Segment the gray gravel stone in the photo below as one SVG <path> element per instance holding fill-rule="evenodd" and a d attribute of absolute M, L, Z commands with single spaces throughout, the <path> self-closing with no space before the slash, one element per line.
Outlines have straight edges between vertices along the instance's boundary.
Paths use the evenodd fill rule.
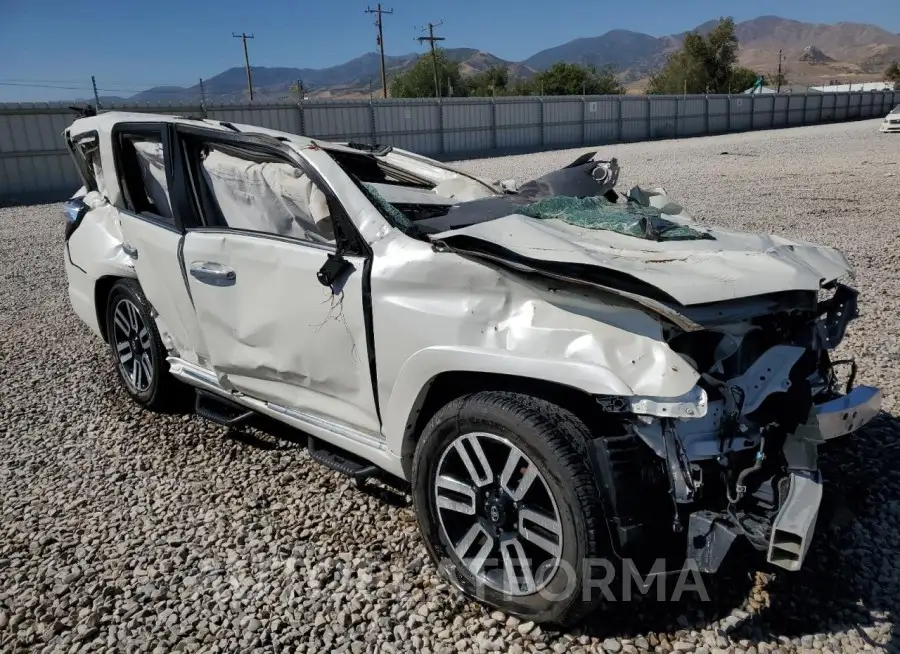
<path fill-rule="evenodd" d="M 115 383 L 106 347 L 74 317 L 67 297 L 63 265 L 61 204 L 0 209 L 0 492 L 0 650 L 62 652 L 274 651 L 282 652 L 469 651 L 547 652 L 670 651 L 684 643 L 696 652 L 897 649 L 893 620 L 900 602 L 900 428 L 894 415 L 900 395 L 900 186 L 886 175 L 900 172 L 900 139 L 876 133 L 876 121 L 603 147 L 600 154 L 620 158 L 623 187 L 663 185 L 701 221 L 752 231 L 764 231 L 841 247 L 857 270 L 861 315 L 834 356 L 857 358 L 860 382 L 883 387 L 885 415 L 858 437 L 831 443 L 822 458 L 827 493 L 842 489 L 845 510 L 832 529 L 824 516 L 803 572 L 736 576 L 709 580 L 710 603 L 686 597 L 677 602 L 644 600 L 606 605 L 576 630 L 545 630 L 464 599 L 440 580 L 423 550 L 412 510 L 401 502 L 386 502 L 312 462 L 301 445 L 252 428 L 240 437 L 194 416 L 149 414 L 131 404 Z M 530 178 L 573 161 L 584 149 L 461 162 L 464 168 L 493 179 Z"/>

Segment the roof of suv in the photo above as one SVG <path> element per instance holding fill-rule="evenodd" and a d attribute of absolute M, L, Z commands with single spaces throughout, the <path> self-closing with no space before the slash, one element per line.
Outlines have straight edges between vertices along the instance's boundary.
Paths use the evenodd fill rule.
<path fill-rule="evenodd" d="M 254 134 L 266 134 L 272 136 L 290 139 L 293 143 L 302 147 L 314 142 L 312 138 L 286 132 L 256 126 L 202 118 L 159 114 L 110 111 L 93 116 L 77 119 L 68 129 L 69 135 L 74 136 L 93 131 L 103 134 L 109 134 L 114 126 L 121 123 L 171 123 L 193 125 L 202 125 L 209 128 L 232 132 L 226 125 L 232 126 L 242 133 Z"/>

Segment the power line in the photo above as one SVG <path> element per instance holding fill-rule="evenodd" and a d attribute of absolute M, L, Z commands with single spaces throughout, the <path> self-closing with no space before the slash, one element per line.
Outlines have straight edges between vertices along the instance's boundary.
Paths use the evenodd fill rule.
<path fill-rule="evenodd" d="M 424 27 L 422 31 L 428 30 L 429 36 L 416 38 L 420 44 L 426 41 L 430 43 L 432 58 L 433 69 L 435 88 L 435 97 L 441 97 L 438 75 L 435 48 L 435 42 L 445 40 L 445 37 L 434 37 L 434 27 L 443 25 L 443 20 L 436 24 L 429 22 L 426 29 Z"/>
<path fill-rule="evenodd" d="M 34 84 L 24 83 L 0 82 L 0 86 L 20 87 L 31 88 L 43 88 L 67 90 L 91 90 L 91 86 L 82 86 L 78 87 L 72 86 L 63 86 L 48 84 Z"/>
<path fill-rule="evenodd" d="M 89 91 L 93 90 L 92 85 L 86 84 L 78 86 L 66 85 L 40 84 L 5 82 L 0 82 L 0 86 L 5 86 L 29 88 L 44 88 L 64 90 Z M 97 90 L 102 92 L 125 93 L 140 93 L 148 91 L 155 95 L 160 94 L 181 95 L 190 90 L 188 87 L 179 87 L 179 89 L 156 90 L 145 88 L 134 88 L 130 89 L 120 88 L 104 88 L 98 87 Z M 232 92 L 222 92 L 214 95 L 232 95 Z"/>
<path fill-rule="evenodd" d="M 250 100 L 253 101 L 253 90 L 250 65 L 249 60 L 247 44 L 247 39 L 253 39 L 254 35 L 248 35 L 245 33 L 238 34 L 233 32 L 233 38 L 240 38 L 242 39 L 245 62 L 246 74 Z"/>
<path fill-rule="evenodd" d="M 45 79 L 23 78 L 0 78 L 0 83 L 10 84 L 37 85 L 49 84 L 54 85 L 58 84 L 83 86 L 83 79 Z M 171 82 L 151 82 L 131 79 L 126 81 L 120 80 L 101 79 L 101 83 L 119 86 L 138 86 L 144 88 L 148 88 L 156 86 L 182 86 L 182 84 L 176 84 Z"/>
<path fill-rule="evenodd" d="M 382 14 L 393 14 L 393 10 L 383 10 L 380 2 L 376 9 L 368 8 L 364 13 L 378 14 L 375 23 L 378 29 L 377 43 L 379 47 L 380 53 L 381 78 L 383 90 L 383 97 L 387 99 L 387 89 L 385 63 Z M 371 88 L 370 93 L 371 96 Z"/>

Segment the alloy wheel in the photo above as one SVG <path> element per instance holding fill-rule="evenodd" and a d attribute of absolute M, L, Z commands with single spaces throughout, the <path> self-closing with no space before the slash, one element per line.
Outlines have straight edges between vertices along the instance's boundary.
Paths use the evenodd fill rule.
<path fill-rule="evenodd" d="M 145 392 L 153 383 L 153 354 L 151 333 L 144 322 L 136 305 L 130 299 L 124 298 L 116 303 L 113 315 L 114 337 L 118 362 L 122 376 L 134 392 Z"/>
<path fill-rule="evenodd" d="M 443 452 L 438 463 L 434 487 L 434 495 L 442 538 L 470 574 L 489 587 L 510 595 L 528 595 L 537 592 L 553 577 L 559 565 L 563 544 L 562 527 L 559 510 L 544 477 L 530 458 L 507 439 L 490 433 L 476 432 L 458 436 Z"/>

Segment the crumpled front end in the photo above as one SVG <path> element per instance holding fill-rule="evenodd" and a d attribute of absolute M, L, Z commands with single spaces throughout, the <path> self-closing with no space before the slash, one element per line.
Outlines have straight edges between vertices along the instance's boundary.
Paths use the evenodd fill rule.
<path fill-rule="evenodd" d="M 843 338 L 848 324 L 857 314 L 855 291 L 841 284 L 831 284 L 831 297 L 817 303 L 816 293 L 774 298 L 764 313 L 765 302 L 745 302 L 744 307 L 699 308 L 689 315 L 705 328 L 690 332 L 672 328 L 667 343 L 701 374 L 696 389 L 681 398 L 597 398 L 604 410 L 622 415 L 625 432 L 621 437 L 598 441 L 595 461 L 612 480 L 617 492 L 605 496 L 613 539 L 620 553 L 630 557 L 650 544 L 668 541 L 681 546 L 702 572 L 716 572 L 734 545 L 742 540 L 766 555 L 771 565 L 798 571 L 809 548 L 822 498 L 822 480 L 818 466 L 818 449 L 825 441 L 852 433 L 873 419 L 881 408 L 881 392 L 875 388 L 855 385 L 856 363 L 831 359 L 831 351 Z M 630 460 L 615 448 L 632 447 L 630 457 L 644 457 L 630 473 L 621 462 Z M 640 502 L 628 502 L 627 492 L 640 492 Z M 634 470 L 640 469 L 640 482 L 635 484 Z"/>

